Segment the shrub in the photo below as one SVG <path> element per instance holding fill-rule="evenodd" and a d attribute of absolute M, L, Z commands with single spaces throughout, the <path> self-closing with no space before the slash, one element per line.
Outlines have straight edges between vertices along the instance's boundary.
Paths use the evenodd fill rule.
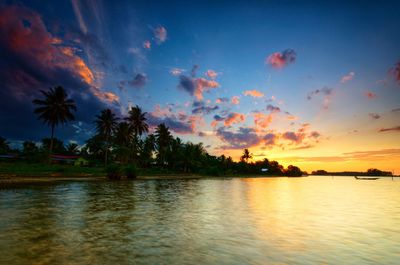
<path fill-rule="evenodd" d="M 120 180 L 122 176 L 122 171 L 120 166 L 115 164 L 112 164 L 108 166 L 107 165 L 106 172 L 108 179 L 113 180 Z"/>
<path fill-rule="evenodd" d="M 132 179 L 136 178 L 138 174 L 137 169 L 135 166 L 136 165 L 131 164 L 133 165 L 129 165 L 125 167 L 124 171 L 125 175 L 128 179 Z"/>

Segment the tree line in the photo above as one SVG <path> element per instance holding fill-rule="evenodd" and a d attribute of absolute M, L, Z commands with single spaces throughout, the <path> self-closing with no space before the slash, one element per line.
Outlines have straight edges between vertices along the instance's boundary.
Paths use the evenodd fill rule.
<path fill-rule="evenodd" d="M 41 91 L 43 98 L 32 100 L 36 107 L 34 112 L 51 130 L 50 138 L 44 138 L 40 146 L 31 141 L 25 141 L 18 152 L 28 160 L 35 162 L 46 161 L 50 162 L 52 154 L 80 155 L 90 161 L 92 165 L 104 166 L 129 165 L 143 169 L 152 170 L 156 169 L 162 172 L 198 173 L 211 175 L 242 174 L 263 174 L 275 175 L 300 176 L 304 173 L 297 167 L 291 165 L 286 169 L 276 161 L 263 160 L 254 162 L 248 162 L 252 158 L 249 149 L 244 149 L 241 159 L 237 162 L 233 161 L 232 157 L 223 155 L 215 156 L 208 154 L 202 143 L 183 142 L 179 137 L 174 137 L 167 126 L 163 123 L 158 125 L 153 133 L 149 133 L 149 127 L 146 117 L 146 113 L 137 105 L 130 108 L 126 117 L 119 118 L 111 109 L 105 109 L 95 116 L 94 121 L 96 132 L 92 137 L 88 139 L 82 147 L 72 143 L 65 146 L 61 140 L 55 138 L 55 132 L 57 127 L 75 119 L 74 113 L 77 109 L 74 101 L 68 97 L 64 89 L 59 86 L 46 91 Z M 5 139 L 0 137 L 0 154 L 10 152 L 11 150 Z"/>

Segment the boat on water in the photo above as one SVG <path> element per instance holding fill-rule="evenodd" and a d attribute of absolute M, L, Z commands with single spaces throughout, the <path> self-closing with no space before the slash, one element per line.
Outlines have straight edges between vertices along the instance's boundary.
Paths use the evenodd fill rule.
<path fill-rule="evenodd" d="M 381 178 L 378 177 L 360 177 L 354 176 L 355 179 L 360 180 L 376 180 Z"/>

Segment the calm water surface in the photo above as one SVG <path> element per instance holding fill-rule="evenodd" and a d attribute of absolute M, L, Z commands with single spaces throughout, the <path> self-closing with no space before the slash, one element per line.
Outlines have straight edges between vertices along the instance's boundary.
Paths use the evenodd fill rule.
<path fill-rule="evenodd" d="M 385 179 L 374 181 L 358 181 L 352 178 L 340 177 L 309 177 L 305 178 L 265 178 L 178 180 L 157 180 L 122 182 L 67 182 L 21 189 L 0 191 L 0 264 L 224 264 L 400 264 L 400 181 Z"/>

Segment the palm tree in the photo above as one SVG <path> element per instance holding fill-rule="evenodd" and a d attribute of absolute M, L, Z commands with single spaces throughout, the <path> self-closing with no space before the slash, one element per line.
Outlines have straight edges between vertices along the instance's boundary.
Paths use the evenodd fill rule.
<path fill-rule="evenodd" d="M 66 147 L 66 152 L 71 155 L 77 155 L 79 152 L 79 148 L 78 144 L 74 143 L 69 143 Z"/>
<path fill-rule="evenodd" d="M 135 107 L 131 107 L 131 108 L 128 113 L 128 117 L 126 118 L 125 118 L 131 126 L 132 127 L 135 138 L 138 136 L 140 137 L 143 133 L 147 133 L 149 129 L 147 122 L 146 124 L 146 119 L 145 115 L 147 114 L 146 112 L 142 112 L 141 108 L 137 105 Z"/>
<path fill-rule="evenodd" d="M 49 151 L 49 160 L 52 154 L 53 146 L 54 132 L 56 127 L 60 124 L 62 125 L 66 124 L 69 120 L 74 120 L 75 118 L 72 112 L 77 110 L 75 103 L 72 99 L 68 99 L 67 95 L 63 87 L 59 86 L 52 88 L 48 91 L 41 90 L 41 92 L 44 96 L 44 99 L 34 99 L 32 103 L 39 106 L 34 110 L 34 113 L 39 115 L 38 118 L 51 127 L 51 141 Z"/>
<path fill-rule="evenodd" d="M 0 137 L 0 154 L 9 152 L 10 151 L 10 147 L 6 139 L 2 137 Z"/>
<path fill-rule="evenodd" d="M 153 154 L 156 148 L 156 138 L 154 134 L 151 134 L 147 136 L 144 142 L 141 154 L 141 160 L 144 166 L 148 166 L 151 162 L 153 158 Z"/>
<path fill-rule="evenodd" d="M 118 118 L 115 115 L 110 109 L 106 109 L 101 111 L 100 115 L 96 115 L 96 119 L 95 121 L 97 134 L 102 138 L 104 139 L 105 143 L 105 166 L 107 166 L 108 157 L 108 153 L 110 146 L 111 139 L 116 129 L 117 125 Z"/>
<path fill-rule="evenodd" d="M 248 148 L 244 149 L 243 154 L 241 157 L 241 160 L 246 162 L 247 163 L 250 158 L 251 160 L 252 156 L 251 154 L 250 154 L 248 149 L 246 149 Z"/>
<path fill-rule="evenodd" d="M 163 166 L 164 166 L 166 161 L 166 157 L 170 149 L 170 146 L 173 139 L 168 127 L 166 127 L 164 123 L 161 124 L 157 126 L 155 133 L 158 152 L 158 155 L 157 155 L 159 163 Z"/>
<path fill-rule="evenodd" d="M 116 130 L 115 134 L 114 141 L 116 145 L 117 151 L 118 156 L 120 156 L 122 162 L 126 162 L 129 155 L 130 149 L 130 145 L 132 145 L 133 139 L 133 128 L 126 122 L 120 122 L 117 127 Z"/>
<path fill-rule="evenodd" d="M 148 124 L 146 123 L 146 119 L 145 115 L 147 114 L 146 112 L 142 112 L 141 108 L 137 105 L 135 107 L 131 107 L 131 108 L 128 113 L 128 117 L 124 118 L 129 124 L 131 126 L 134 137 L 133 142 L 132 149 L 133 159 L 135 160 L 137 156 L 139 150 L 138 145 L 140 141 L 140 139 L 143 133 L 147 133 L 149 128 L 148 129 Z"/>

